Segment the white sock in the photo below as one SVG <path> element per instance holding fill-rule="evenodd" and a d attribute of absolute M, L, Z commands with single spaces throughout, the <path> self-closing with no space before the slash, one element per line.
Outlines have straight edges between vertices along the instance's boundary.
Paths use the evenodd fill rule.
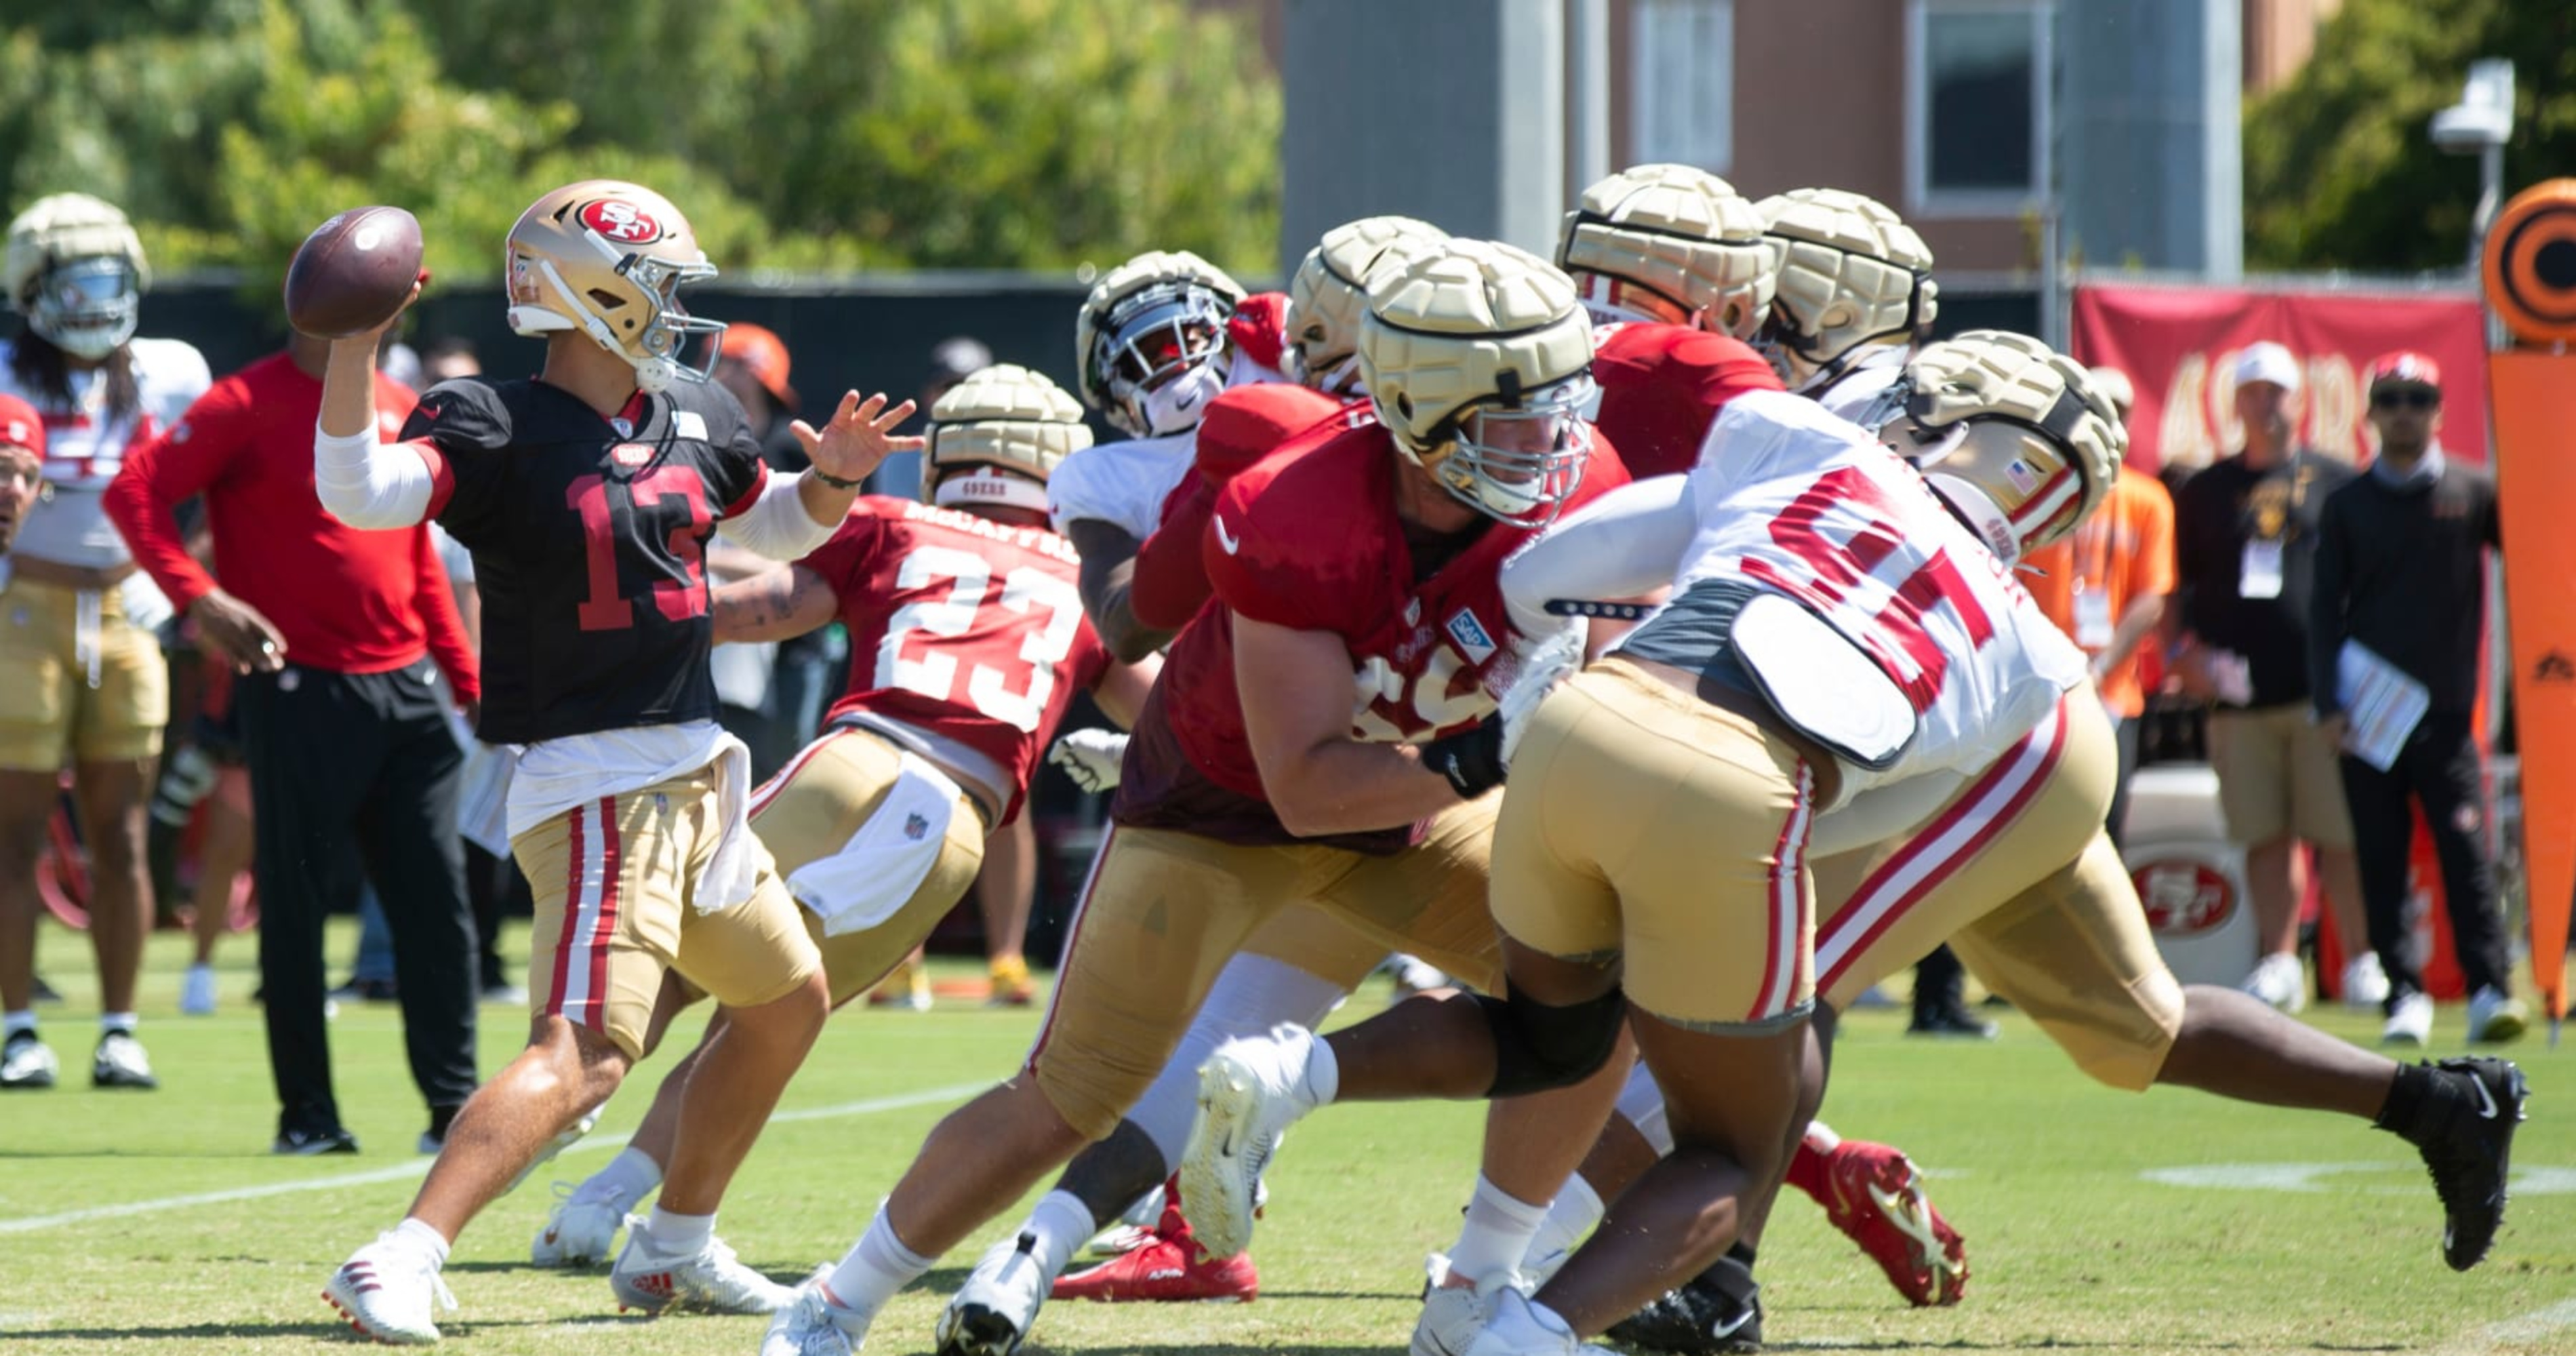
<path fill-rule="evenodd" d="M 1829 1155 L 1839 1147 L 1842 1141 L 1838 1133 L 1825 1123 L 1818 1120 L 1810 1122 L 1803 1136 L 1806 1147 L 1820 1155 Z"/>
<path fill-rule="evenodd" d="M 1522 1201 L 1502 1191 L 1480 1174 L 1457 1242 L 1450 1254 L 1452 1273 L 1477 1281 L 1516 1269 L 1527 1254 L 1530 1244 L 1548 1211 L 1546 1206 Z"/>
<path fill-rule="evenodd" d="M 1339 1075 L 1337 1057 L 1322 1036 L 1308 1032 L 1310 1052 L 1304 1076 L 1305 1091 L 1311 1108 L 1318 1108 L 1331 1104 L 1337 1096 Z"/>
<path fill-rule="evenodd" d="M 138 1029 L 138 1019 L 136 1013 L 130 1012 L 102 1012 L 99 1023 L 102 1034 L 113 1033 L 121 1033 L 131 1035 Z"/>
<path fill-rule="evenodd" d="M 623 1212 L 631 1209 L 662 1182 L 664 1169 L 649 1156 L 630 1145 L 619 1152 L 610 1163 L 584 1181 L 574 1193 L 573 1199 L 580 1202 L 604 1204 Z"/>
<path fill-rule="evenodd" d="M 1023 1232 L 1032 1236 L 1031 1258 L 1050 1282 L 1062 1272 L 1076 1249 L 1097 1230 L 1089 1208 L 1080 1199 L 1067 1191 L 1055 1190 L 1042 1199 L 1028 1218 Z"/>
<path fill-rule="evenodd" d="M 37 1030 L 37 1015 L 32 1009 L 11 1011 L 0 1015 L 0 1038 L 13 1037 L 22 1031 L 32 1033 Z"/>
<path fill-rule="evenodd" d="M 829 1297 L 845 1314 L 835 1314 L 835 1321 L 847 1331 L 863 1330 L 879 1309 L 896 1293 L 928 1271 L 936 1259 L 919 1256 L 901 1242 L 890 1223 L 886 1209 L 881 1205 L 867 1230 L 824 1282 Z"/>
<path fill-rule="evenodd" d="M 1591 1184 L 1578 1173 L 1571 1177 L 1559 1192 L 1529 1245 L 1529 1253 L 1540 1256 L 1571 1251 L 1581 1239 L 1595 1227 L 1606 1212 L 1605 1205 Z"/>
<path fill-rule="evenodd" d="M 666 1256 L 693 1256 L 705 1248 L 712 1238 L 716 1216 L 712 1213 L 704 1215 L 687 1215 L 670 1212 L 657 1205 L 650 1213 L 646 1228 L 658 1252 Z"/>
<path fill-rule="evenodd" d="M 450 1244 L 448 1239 L 431 1226 L 416 1218 L 406 1217 L 391 1233 L 391 1237 L 427 1255 L 432 1261 L 434 1267 L 442 1267 L 449 1256 Z"/>

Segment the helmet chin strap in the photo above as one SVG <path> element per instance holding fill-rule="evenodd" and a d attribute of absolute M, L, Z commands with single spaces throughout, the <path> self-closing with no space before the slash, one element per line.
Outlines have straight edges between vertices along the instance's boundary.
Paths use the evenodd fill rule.
<path fill-rule="evenodd" d="M 636 359 L 628 353 L 602 318 L 586 306 L 575 292 L 565 282 L 551 260 L 540 256 L 537 265 L 563 304 L 570 309 L 578 326 L 601 347 L 634 368 L 637 388 L 646 394 L 657 394 L 668 389 L 677 376 L 677 365 L 668 358 Z"/>

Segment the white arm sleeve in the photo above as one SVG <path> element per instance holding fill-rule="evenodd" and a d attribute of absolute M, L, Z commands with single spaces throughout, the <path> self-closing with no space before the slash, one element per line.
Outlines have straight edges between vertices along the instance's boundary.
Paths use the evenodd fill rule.
<path fill-rule="evenodd" d="M 1669 584 L 1699 525 L 1686 476 L 1670 475 L 1639 481 L 1610 492 L 1560 522 L 1505 563 L 1500 580 L 1515 627 L 1525 634 L 1543 634 L 1552 624 L 1544 609 L 1551 600 L 1602 600 L 1632 597 Z"/>
<path fill-rule="evenodd" d="M 801 501 L 799 488 L 805 473 L 771 475 L 761 493 L 747 510 L 720 523 L 718 530 L 731 541 L 768 559 L 788 562 L 797 561 L 832 538 L 841 525 L 840 521 L 818 525 Z"/>
<path fill-rule="evenodd" d="M 381 445 L 374 429 L 360 435 L 337 436 L 324 433 L 317 423 L 314 447 L 315 480 L 318 500 L 327 511 L 349 526 L 363 530 L 399 529 L 420 523 L 426 515 L 435 485 L 428 463 L 407 447 Z"/>

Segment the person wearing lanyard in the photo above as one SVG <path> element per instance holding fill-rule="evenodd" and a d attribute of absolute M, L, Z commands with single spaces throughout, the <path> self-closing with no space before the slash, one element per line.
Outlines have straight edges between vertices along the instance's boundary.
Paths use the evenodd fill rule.
<path fill-rule="evenodd" d="M 2176 495 L 2176 570 L 2180 628 L 2170 667 L 2186 694 L 2215 704 L 2209 719 L 2209 751 L 2229 836 L 2246 850 L 2246 881 L 2257 921 L 2260 959 L 2245 983 L 2246 990 L 2289 1012 L 2304 1006 L 2306 978 L 2296 953 L 2298 897 L 2292 869 L 2299 843 L 2309 844 L 2340 937 L 2365 936 L 2351 827 L 2332 745 L 2309 719 L 2306 647 L 2312 564 L 2322 503 L 2353 475 L 2342 463 L 2295 445 L 2299 363 L 2281 344 L 2265 341 L 2247 347 L 2234 362 L 2234 407 L 2243 426 L 2243 450 L 2200 471 Z M 2345 976 L 2346 1000 L 2376 1005 L 2386 994 L 2384 975 L 2358 957 Z"/>
<path fill-rule="evenodd" d="M 2093 678 L 2116 725 L 2119 769 L 2106 825 L 2115 845 L 2121 842 L 2130 781 L 2139 762 L 2139 723 L 2145 707 L 2140 674 L 2140 645 L 2161 625 L 2174 584 L 2174 511 L 2170 495 L 2156 478 L 2124 465 L 2102 507 L 2065 540 L 2032 553 L 2023 582 L 2044 613 L 2086 652 Z M 2092 374 L 2126 423 L 2135 391 L 2125 373 L 2097 367 Z"/>
<path fill-rule="evenodd" d="M 22 522 L 7 585 L 0 592 L 0 1030 L 0 1089 L 50 1088 L 59 1063 L 38 1035 L 34 1011 L 35 870 L 67 765 L 93 883 L 90 933 L 100 979 L 101 1035 L 93 1056 L 92 1083 L 103 1088 L 153 1088 L 158 1082 L 136 1031 L 135 991 L 153 906 L 144 846 L 147 802 L 169 703 L 167 665 L 151 629 L 169 613 L 104 512 L 102 496 L 128 449 L 146 443 L 210 386 L 207 364 L 188 343 L 135 337 L 146 265 L 139 241 L 120 209 L 86 194 L 42 197 L 11 220 L 7 234 L 5 285 L 25 329 L 0 349 L 0 392 L 26 399 L 46 426 L 44 476 L 51 502 Z"/>

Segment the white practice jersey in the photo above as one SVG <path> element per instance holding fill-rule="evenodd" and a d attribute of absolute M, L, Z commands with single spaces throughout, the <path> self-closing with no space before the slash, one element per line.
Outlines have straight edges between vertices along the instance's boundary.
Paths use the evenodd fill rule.
<path fill-rule="evenodd" d="M 2028 733 L 2086 673 L 2084 657 L 1899 457 L 1804 397 L 1753 391 L 1729 403 L 1713 427 L 1685 496 L 1699 522 L 1674 581 L 1676 592 L 1708 579 L 1744 580 L 1799 602 L 1865 653 L 1906 695 L 1916 712 L 1918 736 L 1896 766 L 1877 773 L 1847 768 L 1845 793 L 1926 773 L 1984 766 Z"/>
<path fill-rule="evenodd" d="M 1178 434 L 1101 444 L 1074 453 L 1055 468 L 1047 484 L 1049 516 L 1056 534 L 1069 536 L 1068 523 L 1088 519 L 1114 524 L 1141 543 L 1160 524 L 1164 501 L 1194 466 L 1196 434 L 1194 430 Z"/>
<path fill-rule="evenodd" d="M 140 446 L 178 422 L 187 408 L 211 386 L 211 373 L 201 353 L 184 341 L 136 338 L 130 344 L 139 393 L 139 409 L 119 418 L 107 410 L 107 380 L 100 369 L 69 373 L 73 399 L 67 404 L 23 387 L 13 370 L 14 342 L 0 345 L 0 390 L 28 399 L 44 419 L 48 444 L 42 474 L 53 490 L 52 499 L 27 515 L 13 552 L 28 558 L 88 568 L 110 568 L 132 560 L 122 538 L 105 513 L 102 495 L 121 467 L 127 448 Z"/>
<path fill-rule="evenodd" d="M 1911 346 L 1897 345 L 1872 345 L 1844 369 L 1831 378 L 1797 392 L 1838 417 L 1862 423 L 1861 415 L 1902 373 L 1913 352 Z"/>

